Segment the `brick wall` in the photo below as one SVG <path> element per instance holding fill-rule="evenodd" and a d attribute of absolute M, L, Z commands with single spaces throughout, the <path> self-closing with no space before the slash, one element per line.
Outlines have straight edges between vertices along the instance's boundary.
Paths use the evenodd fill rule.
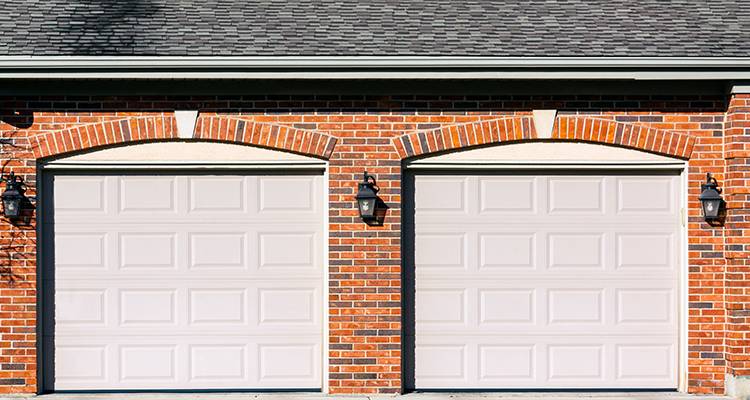
<path fill-rule="evenodd" d="M 725 196 L 727 203 L 727 218 L 724 232 L 726 264 L 725 286 L 726 294 L 727 324 L 726 338 L 728 371 L 735 376 L 750 376 L 750 95 L 734 95 L 729 105 L 726 121 L 725 140 Z"/>
<path fill-rule="evenodd" d="M 727 97 L 669 96 L 405 96 L 228 96 L 214 97 L 120 96 L 108 97 L 72 96 L 0 98 L 0 138 L 12 138 L 12 144 L 1 145 L 3 172 L 13 171 L 25 177 L 33 193 L 37 157 L 125 141 L 143 141 L 175 137 L 172 109 L 201 109 L 198 131 L 201 137 L 288 149 L 329 159 L 329 229 L 329 386 L 332 393 L 393 393 L 401 391 L 401 163 L 404 156 L 491 142 L 528 140 L 536 135 L 530 115 L 533 109 L 560 109 L 555 137 L 566 140 L 589 140 L 642 148 L 661 153 L 689 157 L 689 187 L 689 277 L 689 391 L 699 393 L 723 393 L 724 372 L 748 373 L 747 324 L 747 263 L 748 149 L 748 97 L 736 96 L 729 105 Z M 27 225 L 12 226 L 0 220 L 0 392 L 32 392 L 36 390 L 36 234 L 33 217 Z M 353 197 L 364 169 L 376 175 L 388 212 L 382 226 L 368 226 L 359 220 Z M 697 197 L 706 172 L 711 172 L 725 189 L 730 208 L 726 227 L 707 225 L 701 217 Z M 582 121 L 587 130 L 571 129 L 561 121 Z"/>

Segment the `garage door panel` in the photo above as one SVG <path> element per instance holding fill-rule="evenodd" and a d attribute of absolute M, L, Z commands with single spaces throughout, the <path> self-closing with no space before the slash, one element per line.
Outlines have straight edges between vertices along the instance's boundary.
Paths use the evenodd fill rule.
<path fill-rule="evenodd" d="M 118 324 L 120 328 L 125 328 L 129 326 L 148 325 L 153 325 L 163 327 L 177 324 L 177 313 L 176 311 L 178 290 L 174 288 L 144 289 L 137 288 L 119 290 L 119 298 L 115 301 L 117 302 L 119 319 Z"/>
<path fill-rule="evenodd" d="M 477 322 L 478 326 L 489 324 L 521 324 L 526 325 L 535 324 L 537 320 L 536 302 L 539 296 L 536 288 L 477 288 L 479 313 Z"/>
<path fill-rule="evenodd" d="M 113 390 L 122 389 L 230 389 L 253 388 L 269 389 L 294 387 L 299 388 L 317 388 L 320 384 L 320 344 L 307 338 L 280 336 L 236 336 L 218 339 L 214 336 L 202 336 L 162 338 L 146 336 L 130 336 L 108 339 L 92 335 L 73 338 L 55 339 L 56 375 L 56 390 L 96 390 L 107 387 Z"/>
<path fill-rule="evenodd" d="M 469 213 L 469 205 L 467 202 L 469 179 L 461 177 L 442 177 L 426 176 L 420 182 L 420 188 L 419 192 L 415 193 L 415 202 L 417 205 L 416 213 L 435 214 L 451 214 L 458 217 Z"/>
<path fill-rule="evenodd" d="M 56 214 L 61 217 L 68 215 L 73 216 L 102 216 L 108 212 L 108 206 L 106 193 L 107 185 L 107 178 L 100 176 L 62 176 L 55 179 L 62 183 L 55 191 L 53 199 L 55 206 Z M 51 215 L 45 220 L 45 222 L 51 221 Z"/>
<path fill-rule="evenodd" d="M 677 193 L 680 185 L 679 176 L 675 174 L 661 175 L 606 176 L 586 175 L 560 175 L 538 176 L 520 173 L 515 175 L 472 175 L 468 176 L 448 175 L 421 175 L 416 178 L 420 189 L 415 192 L 415 215 L 451 217 L 459 218 L 463 215 L 477 216 L 481 215 L 489 219 L 512 220 L 535 219 L 540 217 L 569 218 L 613 218 L 623 220 L 632 217 L 674 218 L 679 212 Z"/>
<path fill-rule="evenodd" d="M 131 232 L 129 233 L 118 233 L 118 247 L 115 251 L 119 254 L 119 260 L 118 269 L 124 269 L 135 268 L 137 269 L 146 268 L 150 270 L 157 269 L 177 269 L 178 264 L 177 255 L 177 232 Z"/>
<path fill-rule="evenodd" d="M 616 199 L 617 203 L 616 209 L 618 214 L 622 215 L 645 214 L 651 215 L 652 214 L 673 215 L 677 213 L 676 189 L 677 181 L 677 177 L 618 177 L 616 185 L 617 195 Z"/>
<path fill-rule="evenodd" d="M 67 186 L 86 182 L 88 189 L 78 195 L 101 190 L 101 216 L 64 209 L 45 225 L 55 230 L 53 272 L 44 275 L 46 291 L 54 290 L 54 324 L 45 324 L 44 336 L 45 351 L 54 352 L 54 390 L 320 388 L 323 292 L 321 177 L 312 175 L 228 176 L 187 175 L 177 176 L 136 175 L 102 176 L 53 176 L 56 196 L 63 198 L 63 204 L 73 204 L 76 191 Z M 84 365 L 75 357 L 80 351 L 91 365 Z M 286 372 L 280 366 L 295 365 Z"/>
<path fill-rule="evenodd" d="M 448 325 L 452 327 L 468 326 L 467 304 L 468 290 L 461 288 L 434 288 L 430 289 L 424 288 L 418 294 L 418 306 L 419 324 L 439 324 L 444 327 Z"/>
<path fill-rule="evenodd" d="M 195 270 L 216 270 L 220 269 L 243 270 L 249 269 L 248 256 L 249 238 L 249 234 L 245 232 L 228 230 L 226 231 L 198 232 L 191 232 L 187 233 L 188 249 L 188 269 Z"/>
<path fill-rule="evenodd" d="M 288 380 L 297 381 L 302 385 L 314 383 L 319 379 L 317 365 L 320 361 L 320 349 L 318 345 L 310 343 L 283 344 L 277 343 L 262 343 L 257 346 L 259 363 L 258 380 L 261 386 L 271 388 L 285 387 Z"/>
<path fill-rule="evenodd" d="M 188 370 L 188 381 L 194 383 L 205 382 L 206 385 L 217 385 L 217 382 L 228 381 L 249 381 L 251 373 L 250 354 L 251 350 L 249 345 L 240 343 L 224 344 L 212 344 L 205 343 L 201 344 L 187 344 Z"/>
<path fill-rule="evenodd" d="M 258 265 L 260 270 L 273 270 L 277 271 L 290 269 L 297 270 L 313 269 L 317 267 L 318 246 L 319 240 L 315 232 L 294 229 L 287 231 L 263 231 L 258 233 L 259 249 L 257 253 L 259 256 Z"/>
<path fill-rule="evenodd" d="M 604 345 L 596 344 L 575 345 L 567 344 L 553 344 L 548 346 L 547 351 L 547 360 L 548 370 L 547 376 L 550 383 L 572 381 L 576 383 L 585 382 L 590 382 L 599 383 L 605 381 L 605 372 Z"/>
<path fill-rule="evenodd" d="M 259 214 L 277 215 L 282 213 L 302 216 L 307 215 L 314 215 L 321 207 L 319 200 L 321 196 L 320 190 L 321 184 L 318 177 L 312 179 L 293 177 L 271 176 L 257 178 L 255 192 L 257 196 L 256 209 Z"/>
<path fill-rule="evenodd" d="M 515 215 L 524 214 L 532 214 L 536 212 L 538 199 L 537 192 L 538 181 L 536 177 L 488 177 L 484 176 L 478 178 L 479 192 L 478 196 L 479 202 L 478 208 L 479 214 L 511 214 Z"/>
<path fill-rule="evenodd" d="M 430 382 L 439 382 L 445 379 L 449 379 L 454 385 L 463 382 L 468 383 L 470 378 L 469 365 L 468 365 L 470 357 L 467 353 L 467 345 L 460 343 L 443 342 L 435 341 L 435 343 L 424 343 L 418 346 L 416 350 L 417 364 L 416 366 L 419 372 L 419 378 L 430 388 Z"/>
<path fill-rule="evenodd" d="M 56 322 L 59 326 L 74 325 L 105 326 L 107 322 L 106 320 L 109 314 L 107 308 L 109 291 L 105 288 L 59 288 L 56 292 Z"/>
<path fill-rule="evenodd" d="M 537 259 L 538 234 L 531 232 L 495 233 L 483 232 L 478 232 L 477 234 L 479 245 L 479 258 L 478 267 L 479 271 L 486 270 L 497 270 L 520 269 L 527 270 L 534 269 L 537 264 Z"/>
<path fill-rule="evenodd" d="M 615 250 L 617 259 L 615 265 L 617 270 L 646 270 L 650 271 L 659 270 L 674 270 L 677 266 L 676 253 L 677 255 L 675 232 L 642 231 L 627 232 L 623 231 L 617 233 L 615 239 Z"/>
<path fill-rule="evenodd" d="M 482 344 L 477 344 L 478 370 L 478 379 L 489 384 L 497 384 L 498 387 L 506 385 L 508 381 L 525 381 L 529 384 L 534 384 L 537 379 L 536 373 L 537 365 L 536 354 L 538 346 L 536 344 L 520 343 L 507 343 L 502 345 Z"/>
<path fill-rule="evenodd" d="M 220 176 L 163 176 L 133 175 L 103 176 L 57 175 L 52 179 L 56 184 L 54 189 L 55 223 L 85 221 L 106 223 L 114 221 L 120 223 L 136 223 L 147 217 L 154 221 L 184 221 L 185 215 L 191 215 L 191 221 L 244 221 L 252 223 L 267 221 L 306 221 L 318 223 L 322 207 L 322 177 L 318 175 Z M 43 222 L 50 223 L 52 215 L 48 215 Z"/>
<path fill-rule="evenodd" d="M 203 277 L 210 280 L 227 275 L 240 279 L 253 277 L 266 278 L 288 274 L 304 276 L 320 276 L 322 269 L 322 239 L 319 224 L 303 223 L 294 225 L 278 224 L 218 224 L 202 225 L 193 223 L 187 224 L 128 225 L 98 226 L 96 230 L 91 229 L 89 224 L 74 225 L 65 223 L 56 227 L 55 260 L 58 269 L 56 279 L 75 279 L 99 275 L 116 276 L 140 276 L 144 273 L 169 276 L 174 279 Z M 237 271 L 244 271 L 243 276 L 236 277 Z"/>
<path fill-rule="evenodd" d="M 175 194 L 177 182 L 177 177 L 135 176 L 119 176 L 117 184 L 118 198 L 118 206 L 117 210 L 119 214 L 144 213 L 167 214 L 177 214 L 177 203 Z"/>
<path fill-rule="evenodd" d="M 96 280 L 65 280 L 56 284 L 55 325 L 46 327 L 46 336 L 54 334 L 59 337 L 75 335 L 83 329 L 102 335 L 120 335 L 141 334 L 164 335 L 215 332 L 222 334 L 271 334 L 275 332 L 308 335 L 319 333 L 322 315 L 319 305 L 322 301 L 322 284 L 303 279 L 252 280 L 226 282 L 221 280 L 203 281 L 199 284 L 189 281 L 179 281 L 168 284 L 156 281 L 146 283 L 135 280 L 106 283 Z M 163 333 L 157 330 L 166 329 Z"/>
<path fill-rule="evenodd" d="M 77 232 L 58 232 L 56 235 L 55 258 L 57 268 L 66 271 L 78 269 L 93 270 L 91 269 L 104 270 L 108 269 L 108 262 L 106 249 L 109 244 L 109 233 L 84 229 Z"/>
<path fill-rule="evenodd" d="M 602 232 L 587 232 L 583 233 L 561 232 L 550 232 L 547 236 L 546 244 L 547 244 L 548 261 L 547 268 L 554 269 L 586 269 L 605 270 L 606 251 L 604 245 L 605 234 Z"/>
<path fill-rule="evenodd" d="M 499 335 L 508 333 L 521 332 L 532 334 L 548 332 L 587 334 L 651 333 L 658 334 L 673 334 L 677 325 L 675 313 L 677 291 L 676 282 L 666 279 L 643 282 L 639 280 L 620 280 L 542 279 L 532 276 L 520 279 L 510 278 L 502 281 L 486 280 L 464 280 L 422 279 L 416 293 L 416 326 L 419 331 L 427 333 L 450 331 L 458 335 L 478 333 L 495 333 Z"/>
<path fill-rule="evenodd" d="M 416 262 L 424 268 L 440 268 L 463 269 L 467 267 L 468 263 L 466 258 L 468 245 L 466 234 L 456 233 L 434 232 L 432 233 L 423 233 L 416 239 L 418 251 L 415 256 Z"/>
<path fill-rule="evenodd" d="M 676 385 L 676 360 L 675 347 L 669 335 L 654 335 L 636 338 L 620 335 L 598 336 L 570 334 L 564 335 L 466 335 L 458 342 L 452 334 L 416 337 L 416 378 L 421 389 L 454 389 L 603 388 L 617 389 L 638 388 L 664 388 Z"/>
<path fill-rule="evenodd" d="M 606 206 L 604 190 L 605 186 L 604 182 L 605 178 L 593 177 L 549 177 L 547 190 L 547 212 L 551 215 L 580 214 L 605 214 L 606 210 Z"/>
<path fill-rule="evenodd" d="M 619 325 L 636 325 L 657 327 L 663 326 L 667 329 L 673 329 L 676 324 L 676 317 L 674 311 L 677 307 L 676 301 L 677 297 L 677 289 L 666 285 L 659 287 L 646 287 L 646 285 L 642 285 L 632 288 L 617 288 L 614 295 L 616 304 L 615 323 Z"/>
<path fill-rule="evenodd" d="M 431 277 L 450 274 L 452 270 L 466 270 L 471 274 L 485 277 L 496 276 L 508 277 L 517 275 L 534 274 L 563 278 L 575 273 L 584 273 L 592 277 L 640 277 L 645 272 L 653 276 L 673 277 L 679 265 L 678 254 L 679 239 L 675 232 L 660 229 L 646 230 L 643 225 L 629 225 L 587 226 L 579 221 L 574 225 L 560 223 L 564 228 L 551 229 L 549 224 L 502 225 L 498 224 L 457 224 L 423 224 L 417 229 L 415 241 L 415 264 L 421 268 L 416 270 L 417 275 Z"/>
<path fill-rule="evenodd" d="M 635 386 L 649 382 L 656 382 L 673 380 L 676 373 L 676 366 L 674 360 L 676 357 L 674 344 L 655 341 L 651 342 L 622 344 L 615 345 L 615 355 L 616 359 L 615 368 L 615 375 L 617 379 L 632 382 Z"/>
<path fill-rule="evenodd" d="M 193 214 L 211 213 L 214 212 L 218 213 L 223 212 L 231 213 L 234 212 L 246 213 L 247 211 L 249 196 L 247 192 L 248 179 L 245 177 L 227 176 L 229 177 L 187 177 L 188 193 L 188 213 Z"/>
<path fill-rule="evenodd" d="M 534 176 L 520 174 L 511 176 L 486 174 L 462 176 L 419 175 L 415 177 L 415 369 L 417 388 L 672 388 L 676 386 L 676 367 L 679 249 L 679 225 L 677 201 L 678 179 L 677 175 L 598 175 L 594 174 Z M 462 199 L 462 214 L 431 204 L 438 189 L 461 191 L 460 195 L 445 193 L 448 198 Z M 457 360 L 449 365 L 433 365 L 440 356 Z M 657 194 L 653 202 L 643 202 L 642 197 L 651 191 Z"/>

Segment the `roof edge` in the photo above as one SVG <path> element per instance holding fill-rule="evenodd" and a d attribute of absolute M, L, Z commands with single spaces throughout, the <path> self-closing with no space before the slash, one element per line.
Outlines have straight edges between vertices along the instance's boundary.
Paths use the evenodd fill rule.
<path fill-rule="evenodd" d="M 40 78 L 63 79 L 554 79 L 591 79 L 602 80 L 617 79 L 640 80 L 750 80 L 750 57 L 541 57 L 498 57 L 340 56 L 218 57 L 130 56 L 0 56 L 0 79 L 33 79 Z"/>
<path fill-rule="evenodd" d="M 0 56 L 0 69 L 13 68 L 173 68 L 214 68 L 218 67 L 235 68 L 351 68 L 355 69 L 372 68 L 428 68 L 432 69 L 447 68 L 598 68 L 679 68 L 677 69 L 718 67 L 725 68 L 750 68 L 750 57 L 514 57 L 448 56 L 248 56 L 202 56 L 198 57 L 186 56 Z"/>

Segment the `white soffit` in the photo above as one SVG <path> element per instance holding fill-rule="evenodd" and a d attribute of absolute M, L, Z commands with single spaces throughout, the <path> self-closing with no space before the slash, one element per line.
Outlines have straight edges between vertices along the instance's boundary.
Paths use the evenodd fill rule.
<path fill-rule="evenodd" d="M 257 166 L 291 165 L 296 166 L 315 166 L 320 167 L 326 165 L 323 160 L 286 152 L 242 145 L 207 142 L 158 142 L 117 147 L 76 155 L 50 162 L 47 166 L 90 165 L 117 165 L 150 166 L 169 165 L 176 166 L 183 165 L 187 166 L 200 165 Z"/>
<path fill-rule="evenodd" d="M 448 166 L 457 166 L 475 167 L 485 165 L 506 165 L 513 166 L 546 165 L 646 165 L 684 165 L 682 160 L 641 151 L 606 145 L 585 143 L 553 142 L 529 142 L 514 144 L 500 145 L 444 154 L 412 161 L 408 166 L 414 168 Z"/>

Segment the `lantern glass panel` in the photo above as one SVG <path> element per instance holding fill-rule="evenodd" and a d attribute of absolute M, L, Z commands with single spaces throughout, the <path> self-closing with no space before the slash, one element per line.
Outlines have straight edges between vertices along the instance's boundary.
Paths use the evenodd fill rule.
<path fill-rule="evenodd" d="M 721 199 L 708 199 L 703 201 L 703 205 L 704 217 L 708 219 L 716 219 L 719 214 L 721 203 Z"/>
<path fill-rule="evenodd" d="M 361 198 L 363 199 L 358 199 L 359 207 L 360 214 L 362 218 L 371 218 L 374 216 L 375 212 L 376 198 Z"/>
<path fill-rule="evenodd" d="M 10 217 L 16 217 L 19 215 L 20 207 L 20 199 L 14 198 L 7 198 L 3 200 L 4 212 L 5 216 Z"/>

